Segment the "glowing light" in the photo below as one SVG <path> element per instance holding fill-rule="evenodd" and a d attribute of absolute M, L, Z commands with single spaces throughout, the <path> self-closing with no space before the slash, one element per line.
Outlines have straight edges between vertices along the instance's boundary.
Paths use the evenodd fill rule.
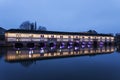
<path fill-rule="evenodd" d="M 30 49 L 29 54 L 33 54 L 34 53 L 32 49 L 31 51 Z"/>
<path fill-rule="evenodd" d="M 59 51 L 61 52 L 63 50 L 60 49 Z"/>
<path fill-rule="evenodd" d="M 88 44 L 92 44 L 93 43 L 89 41 Z"/>
<path fill-rule="evenodd" d="M 86 45 L 90 48 L 92 46 L 90 45 Z"/>
<path fill-rule="evenodd" d="M 43 49 L 42 47 L 41 49 Z"/>
<path fill-rule="evenodd" d="M 33 48 L 30 48 L 31 51 Z"/>
<path fill-rule="evenodd" d="M 79 43 L 78 39 L 76 42 Z"/>
<path fill-rule="evenodd" d="M 99 46 L 102 47 L 104 46 L 100 44 Z"/>
<path fill-rule="evenodd" d="M 20 48 L 17 48 L 17 50 L 20 50 Z"/>
<path fill-rule="evenodd" d="M 20 53 L 18 52 L 20 51 L 16 51 L 16 54 Z"/>
<path fill-rule="evenodd" d="M 69 43 L 72 45 L 72 42 Z"/>
<path fill-rule="evenodd" d="M 68 48 L 71 48 L 73 46 L 68 46 Z"/>
<path fill-rule="evenodd" d="M 75 50 L 78 50 L 79 48 L 80 47 L 75 47 Z"/>
<path fill-rule="evenodd" d="M 31 56 L 33 55 L 29 54 L 29 58 L 33 57 Z"/>
<path fill-rule="evenodd" d="M 51 50 L 55 49 L 55 46 L 50 48 Z"/>
<path fill-rule="evenodd" d="M 102 42 L 100 42 L 100 44 L 105 44 Z"/>
<path fill-rule="evenodd" d="M 60 45 L 60 48 L 64 48 L 65 43 L 62 42 Z"/>
<path fill-rule="evenodd" d="M 83 40 L 82 44 L 86 44 Z"/>
<path fill-rule="evenodd" d="M 63 46 L 60 46 L 60 48 L 63 48 Z"/>
<path fill-rule="evenodd" d="M 40 53 L 44 53 L 45 52 L 43 48 L 41 51 L 40 49 Z"/>
<path fill-rule="evenodd" d="M 80 46 L 83 48 L 86 46 L 84 45 Z"/>

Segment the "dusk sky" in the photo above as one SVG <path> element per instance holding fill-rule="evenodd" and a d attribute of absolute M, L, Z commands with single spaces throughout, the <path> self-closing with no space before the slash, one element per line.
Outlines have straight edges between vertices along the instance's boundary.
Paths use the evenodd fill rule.
<path fill-rule="evenodd" d="M 48 30 L 55 31 L 67 31 L 67 32 L 71 31 L 76 32 L 87 31 L 90 29 L 95 30 L 100 33 L 115 33 L 120 32 L 119 27 L 120 29 L 120 0 L 0 0 L 0 26 L 5 28 L 7 29 L 14 28 L 18 28 L 21 23 L 25 21 L 35 22 L 36 20 L 37 24 L 38 25 L 45 26 Z"/>

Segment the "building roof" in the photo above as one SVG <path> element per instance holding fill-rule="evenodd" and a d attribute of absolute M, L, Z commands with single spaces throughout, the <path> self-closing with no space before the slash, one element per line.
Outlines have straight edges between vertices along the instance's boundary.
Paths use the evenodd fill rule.
<path fill-rule="evenodd" d="M 11 33 L 29 33 L 42 34 L 53 34 L 66 35 L 82 35 L 91 36 L 89 35 L 96 36 L 114 36 L 111 34 L 96 34 L 85 32 L 67 32 L 53 31 L 47 31 L 33 30 L 29 30 L 15 29 L 9 29 L 11 30 L 7 30 L 6 33 L 8 32 Z"/>

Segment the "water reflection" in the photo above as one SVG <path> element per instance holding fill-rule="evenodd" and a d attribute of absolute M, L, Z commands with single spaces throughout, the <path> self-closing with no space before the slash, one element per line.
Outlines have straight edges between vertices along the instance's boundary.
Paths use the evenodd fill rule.
<path fill-rule="evenodd" d="M 119 54 L 120 52 L 120 46 L 118 44 L 116 47 L 116 50 Z"/>
<path fill-rule="evenodd" d="M 0 47 L 0 60 L 5 54 L 3 53 L 8 53 L 5 51 L 8 51 L 4 48 Z"/>
<path fill-rule="evenodd" d="M 109 47 L 111 46 L 104 47 L 93 47 L 86 48 L 73 47 L 69 49 L 61 48 L 63 49 L 57 48 L 59 49 L 50 49 L 52 48 L 44 49 L 45 48 L 33 49 L 10 49 L 10 48 L 5 50 L 1 49 L 0 50 L 1 51 L 5 51 L 4 54 L 0 54 L 2 59 L 0 61 L 1 63 L 0 80 L 17 80 L 18 78 L 21 80 L 52 80 L 50 79 L 55 80 L 120 80 L 119 74 L 120 74 L 120 64 L 119 58 L 120 60 L 120 55 L 115 52 L 114 53 L 115 49 L 113 46 Z M 51 60 L 48 58 L 57 58 Z M 39 60 L 41 59 L 49 59 L 47 60 Z M 79 56 L 80 57 L 75 57 L 75 56 Z M 70 57 L 70 58 L 66 58 L 66 57 Z M 72 55 L 73 58 L 71 58 Z M 57 59 L 60 58 L 62 59 Z"/>
<path fill-rule="evenodd" d="M 92 48 L 94 47 L 82 48 L 76 47 L 68 49 L 69 48 L 65 49 L 67 48 L 62 49 L 64 48 L 60 49 L 62 48 L 57 49 L 53 48 L 52 50 L 51 48 L 45 49 L 16 49 L 18 50 L 14 49 L 8 49 L 6 54 L 5 56 L 5 60 L 8 62 L 12 62 L 26 60 L 33 60 L 46 59 L 53 58 L 68 57 L 76 56 L 91 55 L 89 56 L 93 55 L 102 54 L 113 53 L 115 49 L 113 48 L 115 47 L 112 46 L 108 47 L 102 47 Z"/>

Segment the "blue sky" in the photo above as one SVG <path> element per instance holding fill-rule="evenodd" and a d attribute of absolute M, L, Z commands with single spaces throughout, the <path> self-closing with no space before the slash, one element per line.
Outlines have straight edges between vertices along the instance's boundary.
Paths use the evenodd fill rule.
<path fill-rule="evenodd" d="M 0 0 L 0 26 L 3 27 L 7 29 L 14 28 L 18 28 L 21 23 L 28 20 L 32 22 L 36 21 L 37 23 L 37 25 L 39 25 L 47 27 L 48 30 L 57 31 L 70 31 L 77 32 L 86 31 L 90 29 L 96 30 L 97 32 L 104 33 L 115 33 L 120 32 L 119 27 L 120 29 L 120 0 Z"/>

